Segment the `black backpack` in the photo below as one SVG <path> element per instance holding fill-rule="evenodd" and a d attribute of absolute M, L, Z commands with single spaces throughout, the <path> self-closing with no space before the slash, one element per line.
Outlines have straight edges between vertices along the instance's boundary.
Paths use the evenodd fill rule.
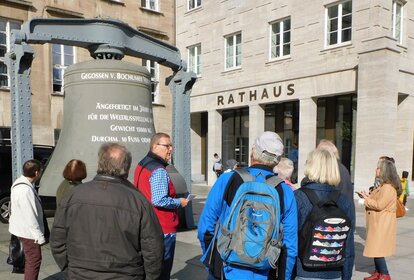
<path fill-rule="evenodd" d="M 334 268 L 341 268 L 345 262 L 346 250 L 346 241 L 352 226 L 351 221 L 347 216 L 337 205 L 337 201 L 340 195 L 340 191 L 332 192 L 328 198 L 323 200 L 319 199 L 314 191 L 305 187 L 298 189 L 306 194 L 313 207 L 303 226 L 299 231 L 298 244 L 298 250 L 299 257 L 304 267 L 308 269 L 319 270 Z"/>

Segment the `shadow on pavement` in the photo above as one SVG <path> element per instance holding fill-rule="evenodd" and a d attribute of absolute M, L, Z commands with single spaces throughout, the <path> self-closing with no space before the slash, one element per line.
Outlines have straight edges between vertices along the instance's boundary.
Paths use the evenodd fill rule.
<path fill-rule="evenodd" d="M 208 275 L 207 269 L 206 271 L 199 259 L 201 258 L 201 254 L 186 261 L 186 266 L 182 269 L 176 272 L 172 275 L 171 274 L 171 279 L 190 280 L 203 280 L 207 279 Z"/>
<path fill-rule="evenodd" d="M 356 226 L 355 229 L 355 237 L 359 236 L 361 239 L 366 240 L 366 230 L 365 226 Z"/>
<path fill-rule="evenodd" d="M 47 278 L 42 279 L 44 280 L 66 280 L 66 278 L 64 276 L 63 272 L 58 272 L 60 273 L 56 273 L 47 277 Z"/>
<path fill-rule="evenodd" d="M 361 272 L 372 273 L 374 270 L 374 263 L 372 258 L 367 258 L 363 256 L 364 245 L 358 242 L 355 242 L 355 263 L 354 261 L 355 267 L 353 268 L 357 271 Z"/>

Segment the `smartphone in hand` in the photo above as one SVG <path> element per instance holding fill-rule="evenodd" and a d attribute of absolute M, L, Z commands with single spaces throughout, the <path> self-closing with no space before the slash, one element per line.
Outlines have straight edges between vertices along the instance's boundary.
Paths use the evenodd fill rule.
<path fill-rule="evenodd" d="M 358 191 L 354 192 L 361 198 L 365 198 L 364 197 L 361 193 L 362 192 L 356 192 Z"/>

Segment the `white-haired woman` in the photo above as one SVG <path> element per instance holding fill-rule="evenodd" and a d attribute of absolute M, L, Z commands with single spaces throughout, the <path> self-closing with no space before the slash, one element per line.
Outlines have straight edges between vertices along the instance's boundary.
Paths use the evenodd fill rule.
<path fill-rule="evenodd" d="M 348 197 L 340 193 L 336 186 L 340 183 L 340 176 L 337 158 L 331 151 L 323 149 L 316 149 L 310 153 L 307 159 L 304 173 L 306 177 L 301 181 L 301 188 L 295 191 L 295 196 L 298 208 L 298 227 L 300 233 L 313 207 L 312 203 L 308 197 L 307 193 L 315 195 L 319 201 L 330 199 L 333 197 L 337 198 L 336 203 L 337 205 L 351 221 L 351 226 L 347 234 L 347 238 L 345 244 L 345 253 L 344 255 L 345 261 L 342 267 L 326 269 L 321 268 L 315 269 L 311 269 L 304 266 L 300 257 L 297 258 L 296 273 L 296 280 L 310 279 L 314 280 L 317 279 L 348 280 L 352 278 L 352 271 L 354 263 L 354 235 L 355 215 L 352 206 L 353 202 Z M 309 250 L 316 250 L 315 257 L 324 258 L 326 252 L 322 252 L 322 249 L 329 250 L 333 248 L 309 248 Z M 323 236 L 328 236 L 327 233 L 333 235 L 338 232 L 328 232 L 332 229 L 327 229 Z M 304 244 L 299 236 L 299 248 Z M 326 239 L 321 241 L 323 243 L 330 240 Z"/>
<path fill-rule="evenodd" d="M 284 180 L 287 185 L 293 190 L 296 188 L 292 185 L 291 180 L 292 175 L 294 170 L 294 165 L 293 161 L 288 158 L 282 157 L 277 165 L 273 168 L 273 172 L 279 176 L 277 177 L 279 177 Z"/>

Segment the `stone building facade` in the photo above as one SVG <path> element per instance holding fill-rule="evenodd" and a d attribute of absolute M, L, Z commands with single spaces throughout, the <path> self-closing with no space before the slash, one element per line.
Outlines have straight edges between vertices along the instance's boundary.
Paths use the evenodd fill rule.
<path fill-rule="evenodd" d="M 323 137 L 334 141 L 339 149 L 342 161 L 350 170 L 356 189 L 367 189 L 373 182 L 377 159 L 382 155 L 395 157 L 398 171 L 408 170 L 411 178 L 413 171 L 414 88 L 414 5 L 411 1 L 388 0 L 319 0 L 307 1 L 289 0 L 271 1 L 265 0 L 249 1 L 227 0 L 222 1 L 176 0 L 176 41 L 182 54 L 188 53 L 189 68 L 198 73 L 199 78 L 193 89 L 191 99 L 192 125 L 192 167 L 193 179 L 207 180 L 210 185 L 216 180 L 212 168 L 213 153 L 218 153 L 224 162 L 233 157 L 243 165 L 249 165 L 249 152 L 255 137 L 265 130 L 271 130 L 280 134 L 285 143 L 285 155 L 298 160 L 298 180 L 302 178 L 307 155 Z"/>
<path fill-rule="evenodd" d="M 7 139 L 11 123 L 9 79 L 4 61 L 4 57 L 9 48 L 10 30 L 19 29 L 21 24 L 33 18 L 91 18 L 116 19 L 126 23 L 132 27 L 170 44 L 175 45 L 174 0 L 73 0 L 69 1 L 65 0 L 5 0 L 0 2 L 0 134 Z M 57 139 L 62 126 L 64 93 L 63 92 L 64 81 L 62 77 L 66 67 L 71 64 L 92 59 L 86 49 L 59 45 L 45 44 L 43 45 L 32 45 L 35 50 L 35 57 L 32 64 L 31 79 L 33 117 L 33 143 L 40 144 L 54 145 Z M 125 56 L 123 60 L 140 65 L 145 65 L 150 71 L 152 75 L 153 104 L 154 124 L 156 130 L 171 133 L 171 108 L 172 104 L 170 90 L 165 84 L 165 77 L 172 75 L 172 70 L 152 62 Z"/>

